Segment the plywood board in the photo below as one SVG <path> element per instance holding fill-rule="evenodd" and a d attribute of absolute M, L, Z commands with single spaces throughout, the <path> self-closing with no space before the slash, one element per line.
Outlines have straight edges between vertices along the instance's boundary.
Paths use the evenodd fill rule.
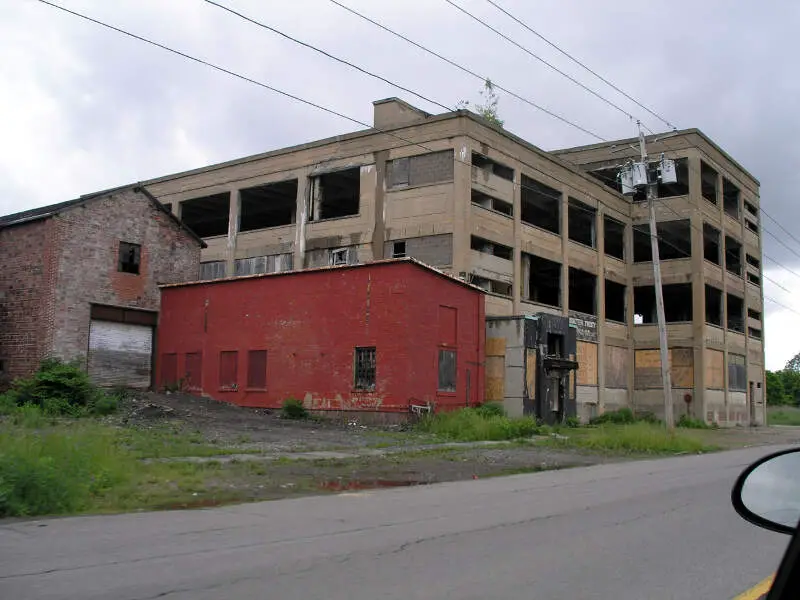
<path fill-rule="evenodd" d="M 487 338 L 485 345 L 485 353 L 487 357 L 492 356 L 505 356 L 506 341 L 505 338 Z"/>
<path fill-rule="evenodd" d="M 694 388 L 694 353 L 692 348 L 674 348 L 669 350 L 670 354 L 671 370 L 671 382 L 673 388 Z"/>
<path fill-rule="evenodd" d="M 628 348 L 613 346 L 606 346 L 605 351 L 605 384 L 606 388 L 628 388 L 628 374 L 630 366 L 629 356 L 630 356 Z"/>
<path fill-rule="evenodd" d="M 634 388 L 639 389 L 656 388 L 662 386 L 661 369 L 660 350 L 635 350 Z"/>
<path fill-rule="evenodd" d="M 705 370 L 704 377 L 706 387 L 713 389 L 724 389 L 724 355 L 723 351 L 705 348 Z"/>
<path fill-rule="evenodd" d="M 598 345 L 593 343 L 578 340 L 577 345 L 578 368 L 577 379 L 577 385 L 597 385 L 598 380 L 597 363 L 598 356 L 597 351 Z"/>
<path fill-rule="evenodd" d="M 536 351 L 532 349 L 526 349 L 526 376 L 527 396 L 530 398 L 536 398 L 536 369 L 537 365 L 536 358 Z"/>
<path fill-rule="evenodd" d="M 486 356 L 485 378 L 486 377 L 485 401 L 490 402 L 501 402 L 504 400 L 505 374 L 505 360 L 503 356 Z"/>

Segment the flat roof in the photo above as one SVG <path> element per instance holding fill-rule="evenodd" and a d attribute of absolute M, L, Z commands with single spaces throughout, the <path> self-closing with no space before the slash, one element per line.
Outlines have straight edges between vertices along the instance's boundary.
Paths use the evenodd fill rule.
<path fill-rule="evenodd" d="M 347 270 L 389 266 L 403 264 L 412 264 L 428 272 L 443 278 L 451 282 L 479 292 L 485 294 L 485 290 L 411 257 L 382 259 L 364 263 L 318 267 L 277 272 L 219 278 L 167 284 L 161 284 L 158 288 L 165 289 L 246 281 L 256 279 L 283 277 L 328 272 L 335 270 Z"/>

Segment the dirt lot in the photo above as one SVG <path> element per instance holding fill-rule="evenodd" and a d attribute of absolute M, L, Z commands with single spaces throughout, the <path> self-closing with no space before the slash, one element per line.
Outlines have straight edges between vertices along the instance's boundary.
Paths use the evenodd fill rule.
<path fill-rule="evenodd" d="M 545 443 L 507 443 L 448 446 L 442 440 L 400 427 L 381 427 L 325 420 L 293 421 L 282 419 L 278 411 L 242 408 L 208 399 L 176 394 L 156 394 L 146 393 L 129 399 L 114 420 L 123 425 L 141 431 L 169 431 L 172 437 L 191 437 L 197 444 L 163 457 L 176 472 L 176 486 L 166 496 L 163 489 L 141 490 L 150 499 L 139 504 L 153 508 L 176 508 L 209 506 L 229 502 L 270 499 L 347 490 L 415 485 L 556 469 L 641 458 L 630 454 L 613 454 L 551 447 Z M 704 443 L 722 448 L 769 444 L 800 443 L 800 428 L 740 428 L 729 430 L 686 431 L 688 435 L 702 437 Z M 213 445 L 213 452 L 194 452 L 192 448 L 206 449 Z"/>

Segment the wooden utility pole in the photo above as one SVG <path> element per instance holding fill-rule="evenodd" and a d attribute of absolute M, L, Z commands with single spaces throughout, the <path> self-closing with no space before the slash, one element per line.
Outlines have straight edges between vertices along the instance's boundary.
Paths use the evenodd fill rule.
<path fill-rule="evenodd" d="M 641 127 L 641 123 L 637 121 L 639 129 L 639 140 L 641 161 L 644 166 L 646 175 L 646 196 L 649 213 L 649 227 L 651 246 L 657 318 L 659 337 L 660 356 L 662 381 L 664 400 L 664 421 L 668 430 L 672 430 L 674 426 L 674 417 L 668 345 L 662 287 L 655 205 L 657 185 L 650 173 L 647 157 L 645 138 Z"/>

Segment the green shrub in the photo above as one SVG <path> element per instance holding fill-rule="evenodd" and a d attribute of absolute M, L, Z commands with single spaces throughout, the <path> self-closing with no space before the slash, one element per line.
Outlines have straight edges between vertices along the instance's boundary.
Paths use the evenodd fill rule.
<path fill-rule="evenodd" d="M 111 414 L 117 411 L 120 399 L 117 395 L 105 393 L 101 395 L 97 400 L 92 408 L 93 415 L 94 414 L 102 416 Z"/>
<path fill-rule="evenodd" d="M 126 481 L 136 470 L 136 463 L 116 445 L 113 432 L 94 426 L 75 426 L 67 430 L 52 430 L 41 432 L 33 432 L 7 427 L 0 431 L 0 516 L 28 516 L 77 512 L 89 508 L 93 500 Z"/>
<path fill-rule="evenodd" d="M 16 411 L 17 405 L 15 399 L 8 393 L 0 394 L 0 416 L 9 415 Z"/>
<path fill-rule="evenodd" d="M 29 378 L 16 380 L 7 394 L 17 406 L 32 404 L 41 408 L 46 414 L 78 416 L 91 409 L 102 393 L 92 384 L 86 372 L 77 365 L 65 363 L 57 359 L 46 359 L 41 364 L 39 369 Z"/>
<path fill-rule="evenodd" d="M 535 419 L 531 417 L 510 418 L 502 415 L 486 415 L 476 408 L 466 408 L 454 411 L 439 413 L 424 418 L 419 425 L 420 429 L 428 433 L 459 441 L 474 441 L 507 440 L 529 437 L 538 432 L 539 428 Z"/>
<path fill-rule="evenodd" d="M 486 417 L 501 416 L 506 416 L 506 411 L 502 404 L 498 402 L 489 402 L 478 405 L 473 409 L 482 416 Z"/>
<path fill-rule="evenodd" d="M 42 409 L 37 405 L 29 403 L 16 408 L 12 415 L 12 423 L 18 426 L 29 428 L 38 428 L 44 426 L 47 420 Z"/>
<path fill-rule="evenodd" d="M 594 425 L 611 424 L 631 424 L 635 422 L 636 418 L 633 412 L 630 408 L 622 408 L 615 411 L 609 411 L 591 419 L 590 423 Z"/>
<path fill-rule="evenodd" d="M 581 426 L 581 423 L 579 418 L 572 416 L 566 418 L 564 425 L 569 428 L 576 428 Z"/>
<path fill-rule="evenodd" d="M 303 404 L 301 400 L 291 398 L 284 401 L 281 410 L 281 415 L 283 418 L 295 420 L 301 420 L 308 419 L 310 415 L 308 411 Z"/>
<path fill-rule="evenodd" d="M 703 420 L 690 417 L 687 415 L 681 415 L 676 424 L 677 427 L 691 429 L 711 429 L 712 427 L 704 422 Z"/>

